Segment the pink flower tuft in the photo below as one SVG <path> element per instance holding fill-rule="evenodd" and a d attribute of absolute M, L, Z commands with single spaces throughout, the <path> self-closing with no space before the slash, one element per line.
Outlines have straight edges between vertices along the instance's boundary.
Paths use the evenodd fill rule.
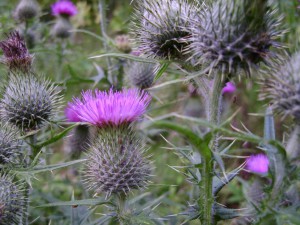
<path fill-rule="evenodd" d="M 57 16 L 59 15 L 72 16 L 76 15 L 78 13 L 77 8 L 70 0 L 60 0 L 51 5 L 52 15 Z"/>
<path fill-rule="evenodd" d="M 65 115 L 66 117 L 68 122 L 82 122 L 78 115 L 78 107 L 73 107 L 75 106 L 71 103 L 68 103 L 68 105 L 65 109 Z"/>
<path fill-rule="evenodd" d="M 246 169 L 250 171 L 251 172 L 255 173 L 264 174 L 268 172 L 269 161 L 267 156 L 264 154 L 258 154 L 256 155 L 252 155 L 247 159 L 246 164 Z"/>
<path fill-rule="evenodd" d="M 107 92 L 97 90 L 93 91 L 89 90 L 82 93 L 82 101 L 78 98 L 74 98 L 73 103 L 69 103 L 68 108 L 72 109 L 71 114 L 72 116 L 72 110 L 76 113 L 81 122 L 85 122 L 101 127 L 106 125 L 119 126 L 119 125 L 131 123 L 137 120 L 141 115 L 145 113 L 146 108 L 149 104 L 151 99 L 149 95 L 142 91 L 141 93 L 138 89 L 131 89 L 129 90 L 124 90 L 115 92 L 111 90 Z"/>
<path fill-rule="evenodd" d="M 235 92 L 236 90 L 236 86 L 231 82 L 227 82 L 225 86 L 222 90 L 222 94 L 226 94 L 226 93 L 230 94 Z"/>

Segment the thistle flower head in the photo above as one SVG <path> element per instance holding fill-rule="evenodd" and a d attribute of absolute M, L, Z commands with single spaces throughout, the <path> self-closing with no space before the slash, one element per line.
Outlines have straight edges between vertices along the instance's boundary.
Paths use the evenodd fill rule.
<path fill-rule="evenodd" d="M 111 89 L 109 92 L 96 90 L 95 89 L 94 93 L 90 90 L 82 93 L 82 100 L 75 98 L 71 104 L 70 102 L 68 107 L 77 113 L 79 119 L 83 122 L 86 122 L 100 127 L 105 126 L 119 126 L 125 124 L 129 124 L 137 120 L 146 110 L 146 108 L 150 102 L 150 96 L 144 92 L 140 92 L 136 89 L 132 89 L 119 91 L 115 92 Z"/>
<path fill-rule="evenodd" d="M 156 70 L 156 66 L 154 64 L 138 62 L 133 62 L 128 65 L 128 67 L 125 71 L 125 72 L 129 79 L 131 83 L 132 84 L 136 87 L 142 89 L 149 88 L 152 84 L 154 80 Z"/>
<path fill-rule="evenodd" d="M 17 129 L 6 124 L 7 125 L 0 124 L 0 163 L 1 165 L 14 163 L 15 161 L 15 157 L 21 154 L 21 141 L 19 138 L 19 133 Z"/>
<path fill-rule="evenodd" d="M 51 7 L 52 15 L 57 16 L 63 16 L 70 17 L 76 15 L 78 13 L 77 8 L 72 1 L 68 0 L 58 0 L 58 1 L 51 5 Z"/>
<path fill-rule="evenodd" d="M 186 57 L 182 53 L 183 49 L 188 45 L 185 38 L 190 35 L 186 28 L 190 22 L 190 18 L 195 18 L 197 15 L 197 7 L 191 4 L 186 0 L 166 0 L 162 1 L 156 0 L 146 0 L 140 2 L 136 10 L 135 26 L 133 33 L 136 37 L 136 41 L 138 44 L 140 49 L 147 57 L 165 59 L 182 59 Z"/>
<path fill-rule="evenodd" d="M 5 89 L 3 93 L 3 97 L 0 102 L 0 116 L 2 121 L 7 121 L 12 124 L 24 131 L 34 130 L 40 128 L 45 122 L 50 121 L 56 110 L 60 102 L 60 97 L 57 90 L 55 86 L 48 81 L 38 77 L 32 74 L 15 74 L 10 77 Z"/>
<path fill-rule="evenodd" d="M 191 43 L 186 51 L 192 54 L 191 60 L 194 64 L 203 66 L 206 72 L 216 69 L 222 72 L 222 74 L 235 74 L 241 71 L 250 76 L 252 72 L 252 68 L 256 68 L 259 63 L 262 62 L 269 64 L 271 60 L 276 54 L 272 51 L 271 47 L 281 47 L 281 45 L 275 41 L 281 34 L 278 28 L 282 19 L 276 16 L 276 11 L 271 9 L 268 5 L 266 0 L 247 0 L 243 1 L 235 0 L 218 0 L 204 10 L 200 20 L 191 20 L 190 33 L 193 35 L 188 39 Z"/>
<path fill-rule="evenodd" d="M 13 178 L 9 175 L 1 174 L 0 177 L 0 225 L 16 225 L 20 224 L 20 218 L 23 212 L 25 204 L 25 198 L 23 192 L 23 188 L 21 184 L 16 184 L 18 183 L 13 182 Z"/>
<path fill-rule="evenodd" d="M 2 49 L 4 56 L 4 62 L 8 67 L 10 70 L 14 71 L 18 70 L 22 72 L 28 72 L 30 71 L 32 66 L 33 56 L 29 53 L 24 40 L 17 31 L 13 31 L 15 32 L 11 32 L 7 37 L 7 40 L 1 41 L 0 44 L 0 48 Z"/>
<path fill-rule="evenodd" d="M 57 18 L 56 22 L 52 28 L 52 35 L 57 38 L 62 38 L 62 39 L 70 37 L 71 34 L 70 31 L 73 27 L 68 18 L 60 17 L 58 18 Z"/>
<path fill-rule="evenodd" d="M 106 193 L 106 197 L 108 197 L 113 193 L 124 193 L 126 194 L 133 189 L 143 189 L 148 183 L 151 172 L 151 168 L 150 163 L 146 157 L 144 157 L 144 147 L 141 141 L 129 127 L 121 129 L 117 128 L 109 128 L 101 131 L 91 146 L 90 152 L 88 154 L 88 163 L 86 164 L 85 177 L 85 182 L 89 188 L 98 194 L 104 192 Z"/>
<path fill-rule="evenodd" d="M 262 82 L 263 86 L 260 97 L 262 99 L 269 99 L 273 105 L 273 107 L 283 114 L 284 116 L 288 115 L 294 117 L 296 121 L 300 121 L 300 59 L 300 51 L 280 66 L 271 68 L 266 75 Z"/>
<path fill-rule="evenodd" d="M 250 171 L 251 172 L 260 174 L 264 174 L 268 172 L 269 161 L 267 156 L 264 154 L 255 154 L 257 155 L 252 155 L 247 159 L 246 164 L 246 169 Z"/>
<path fill-rule="evenodd" d="M 32 19 L 38 15 L 40 8 L 36 0 L 20 0 L 20 1 L 16 8 L 15 12 L 15 16 L 17 20 L 24 21 Z"/>

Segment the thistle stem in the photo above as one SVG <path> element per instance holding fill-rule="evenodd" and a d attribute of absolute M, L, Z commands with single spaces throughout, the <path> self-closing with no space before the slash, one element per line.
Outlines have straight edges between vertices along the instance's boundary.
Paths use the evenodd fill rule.
<path fill-rule="evenodd" d="M 201 194 L 198 203 L 200 209 L 200 219 L 202 225 L 210 225 L 214 224 L 212 209 L 213 208 L 214 198 L 212 190 L 213 180 L 213 170 L 214 164 L 212 154 L 203 156 L 203 161 L 201 169 L 202 179 L 200 183 L 200 188 Z M 223 84 L 222 76 L 215 75 L 214 83 L 213 88 L 210 94 L 208 113 L 208 118 L 209 122 L 215 125 L 219 124 L 220 115 L 221 99 L 221 95 Z M 210 144 L 210 148 L 212 152 L 218 151 L 218 136 L 219 135 L 215 134 L 212 139 Z"/>
<path fill-rule="evenodd" d="M 119 220 L 119 224 L 122 225 L 124 225 L 125 224 L 122 218 L 123 218 L 123 215 L 126 210 L 126 195 L 122 193 L 116 195 L 117 199 L 117 212 Z"/>

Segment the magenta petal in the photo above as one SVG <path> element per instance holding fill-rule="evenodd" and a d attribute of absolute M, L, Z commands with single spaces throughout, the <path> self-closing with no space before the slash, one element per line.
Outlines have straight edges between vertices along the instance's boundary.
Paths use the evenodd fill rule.
<path fill-rule="evenodd" d="M 77 14 L 78 13 L 77 8 L 70 0 L 60 0 L 51 5 L 51 7 L 52 15 L 56 16 L 60 15 L 73 16 Z"/>
<path fill-rule="evenodd" d="M 222 94 L 228 93 L 229 94 L 234 93 L 236 90 L 236 86 L 231 82 L 227 82 L 225 86 L 222 90 Z"/>
<path fill-rule="evenodd" d="M 255 173 L 264 174 L 268 172 L 269 161 L 268 158 L 265 154 L 259 154 L 255 155 L 251 155 L 250 158 L 249 156 L 246 162 L 246 169 L 250 171 L 251 172 Z"/>

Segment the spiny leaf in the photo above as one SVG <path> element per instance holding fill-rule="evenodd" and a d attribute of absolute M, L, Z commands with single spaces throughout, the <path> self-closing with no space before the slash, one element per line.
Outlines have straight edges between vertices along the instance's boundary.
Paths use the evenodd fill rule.
<path fill-rule="evenodd" d="M 108 205 L 112 205 L 112 202 L 105 200 L 102 198 L 98 198 L 96 199 L 89 199 L 77 200 L 67 201 L 57 202 L 46 204 L 39 206 L 37 206 L 37 208 L 48 207 L 67 206 L 70 206 L 75 207 L 83 205 L 91 206 L 95 206 L 107 204 Z"/>

